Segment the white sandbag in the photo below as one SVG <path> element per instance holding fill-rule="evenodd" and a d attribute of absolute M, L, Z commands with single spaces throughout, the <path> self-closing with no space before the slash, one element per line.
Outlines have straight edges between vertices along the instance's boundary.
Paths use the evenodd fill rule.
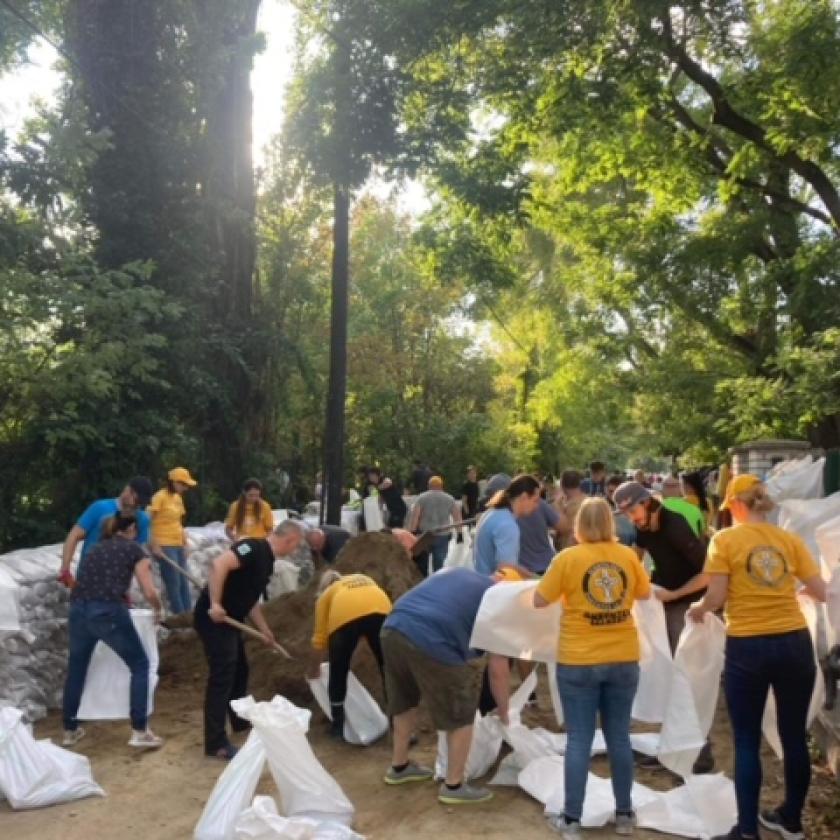
<path fill-rule="evenodd" d="M 716 835 L 726 833 L 737 820 L 733 782 L 720 775 L 689 778 L 684 785 L 666 792 L 658 792 L 635 782 L 632 788 L 632 799 L 639 827 L 669 834 L 704 840 Z M 544 804 L 546 814 L 562 813 L 564 805 L 564 759 L 560 757 L 548 757 L 535 760 L 519 774 L 519 785 L 530 795 Z M 588 773 L 581 825 L 585 827 L 602 827 L 614 818 L 615 803 L 610 779 Z"/>
<path fill-rule="evenodd" d="M 388 719 L 375 700 L 351 671 L 348 675 L 347 690 L 344 707 L 345 713 L 344 739 L 352 744 L 367 746 L 379 740 L 388 730 Z M 319 706 L 327 717 L 331 719 L 331 708 L 328 694 L 329 672 L 329 663 L 322 663 L 319 679 L 307 681 Z"/>
<path fill-rule="evenodd" d="M 470 749 L 465 767 L 464 776 L 467 781 L 484 776 L 497 760 L 501 747 L 505 727 L 495 715 L 482 716 L 476 711 L 475 721 Z M 511 725 L 520 725 L 521 711 L 537 684 L 537 673 L 533 670 L 510 697 L 508 715 Z M 448 760 L 448 748 L 445 731 L 438 731 L 438 748 L 435 763 L 435 778 L 441 780 L 446 778 Z"/>
<path fill-rule="evenodd" d="M 824 498 L 802 499 L 798 498 L 785 501 L 779 505 L 778 523 L 783 529 L 798 534 L 805 542 L 814 559 L 818 560 L 820 556 L 820 546 L 817 539 L 817 532 L 819 528 L 840 516 L 840 493 L 836 493 Z"/>
<path fill-rule="evenodd" d="M 556 663 L 547 663 L 548 679 L 550 697 L 557 725 L 561 727 L 564 725 L 564 714 L 557 681 L 556 672 L 557 667 Z"/>
<path fill-rule="evenodd" d="M 194 831 L 194 840 L 232 840 L 236 835 L 236 827 L 240 814 L 247 809 L 256 789 L 265 766 L 266 752 L 258 733 L 252 730 L 245 744 L 227 765 L 217 781 L 203 811 Z"/>
<path fill-rule="evenodd" d="M 381 530 L 384 525 L 379 495 L 371 495 L 363 499 L 362 506 L 365 527 L 368 532 L 373 532 Z"/>
<path fill-rule="evenodd" d="M 668 693 L 667 709 L 660 734 L 658 758 L 663 765 L 674 773 L 686 777 L 691 774 L 693 764 L 704 744 L 713 721 L 719 692 L 720 676 L 723 668 L 726 633 L 725 626 L 715 615 L 707 613 L 702 623 L 688 621 L 680 638 L 674 660 L 674 674 Z"/>
<path fill-rule="evenodd" d="M 825 462 L 825 457 L 814 460 L 809 454 L 802 458 L 781 462 L 772 470 L 765 483 L 769 496 L 778 504 L 786 500 L 799 499 L 816 499 L 822 497 L 824 488 L 823 479 L 823 473 Z"/>
<path fill-rule="evenodd" d="M 821 676 L 817 659 L 815 637 L 817 630 L 817 606 L 807 595 L 800 595 L 798 599 L 802 611 L 805 616 L 814 647 L 815 664 L 817 668 L 815 681 L 807 716 L 807 725 L 810 726 L 822 706 L 825 696 L 825 683 Z M 775 698 L 771 689 L 768 694 L 762 721 L 762 734 L 778 758 L 782 760 L 783 752 L 777 729 L 777 719 Z"/>
<path fill-rule="evenodd" d="M 6 569 L 0 566 L 0 633 L 19 631 L 21 629 L 20 620 L 19 593 L 20 586 Z"/>
<path fill-rule="evenodd" d="M 452 538 L 449 543 L 448 551 L 446 559 L 444 563 L 444 568 L 457 567 L 473 567 L 473 550 L 472 541 L 469 529 L 467 527 L 463 527 L 458 531 L 462 537 L 460 543 L 455 537 L 454 533 Z"/>
<path fill-rule="evenodd" d="M 236 823 L 234 836 L 235 840 L 364 840 L 363 837 L 344 825 L 332 822 L 319 822 L 306 818 L 287 818 L 279 815 L 274 800 L 266 796 L 256 796 L 251 807 L 241 813 Z"/>
<path fill-rule="evenodd" d="M 815 538 L 823 568 L 830 572 L 840 567 L 840 511 L 838 514 L 821 522 L 815 529 Z"/>
<path fill-rule="evenodd" d="M 275 559 L 273 571 L 266 588 L 269 599 L 272 599 L 284 593 L 296 591 L 299 587 L 300 567 L 290 560 L 284 557 Z"/>
<path fill-rule="evenodd" d="M 645 600 L 638 600 L 634 603 L 633 612 L 638 631 L 641 652 L 639 685 L 633 704 L 632 715 L 634 719 L 651 723 L 659 723 L 663 721 L 666 711 L 668 688 L 673 677 L 674 663 L 668 640 L 666 621 L 663 604 L 658 598 L 652 597 Z"/>
<path fill-rule="evenodd" d="M 0 792 L 14 809 L 38 808 L 92 796 L 105 796 L 104 792 L 92 778 L 89 761 L 86 757 L 55 746 L 48 740 L 36 741 L 23 721 L 23 715 L 19 710 L 9 707 L 5 707 L 0 710 Z"/>
<path fill-rule="evenodd" d="M 639 827 L 681 836 L 706 840 L 711 837 L 727 834 L 729 830 L 737 821 L 737 807 L 733 782 L 722 774 L 711 775 L 691 776 L 682 785 L 669 791 L 657 792 L 643 803 L 637 805 L 637 823 Z"/>
<path fill-rule="evenodd" d="M 309 710 L 299 708 L 281 696 L 275 696 L 271 702 L 257 702 L 250 696 L 230 703 L 239 716 L 251 722 L 258 733 L 265 748 L 270 770 L 281 795 L 283 811 L 289 817 L 306 817 L 319 821 L 334 821 L 347 825 L 351 824 L 354 813 L 353 806 L 338 784 L 322 766 L 312 751 L 306 736 L 311 715 Z"/>
<path fill-rule="evenodd" d="M 840 566 L 833 570 L 831 578 L 827 584 L 826 603 L 826 609 L 827 621 L 832 631 L 828 641 L 830 645 L 840 644 Z"/>
<path fill-rule="evenodd" d="M 79 720 L 115 720 L 128 719 L 130 715 L 129 701 L 130 671 L 121 658 L 108 646 L 100 641 L 96 646 L 88 671 L 78 715 Z M 155 689 L 157 685 L 159 660 L 154 611 L 131 609 L 130 614 L 149 661 L 148 715 L 152 713 Z"/>
<path fill-rule="evenodd" d="M 538 584 L 537 580 L 511 583 L 502 583 L 489 588 L 483 596 L 474 626 L 470 642 L 471 647 L 519 659 L 555 664 L 562 605 L 558 602 L 546 608 L 537 609 L 533 605 L 533 594 Z"/>
<path fill-rule="evenodd" d="M 476 712 L 469 752 L 464 771 L 464 780 L 468 781 L 482 777 L 488 772 L 498 758 L 502 742 L 502 725 L 498 718 L 493 715 L 482 716 Z M 439 730 L 437 753 L 435 763 L 435 778 L 440 781 L 446 778 L 448 762 L 448 747 L 445 732 Z"/>

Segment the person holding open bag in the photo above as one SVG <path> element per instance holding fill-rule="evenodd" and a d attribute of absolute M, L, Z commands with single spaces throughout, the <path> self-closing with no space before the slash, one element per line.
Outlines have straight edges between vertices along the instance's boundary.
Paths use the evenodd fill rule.
<path fill-rule="evenodd" d="M 798 581 L 812 598 L 825 601 L 826 585 L 805 543 L 799 537 L 768 522 L 765 516 L 774 506 L 763 483 L 755 475 L 743 474 L 730 480 L 721 509 L 730 511 L 735 526 L 718 531 L 711 540 L 705 571 L 710 579 L 704 599 L 690 608 L 686 616 L 695 622 L 726 605 L 727 638 L 724 671 L 724 688 L 735 742 L 735 785 L 739 821 L 722 840 L 749 840 L 758 836 L 758 822 L 787 840 L 804 840 L 801 817 L 810 782 L 811 768 L 807 742 L 807 715 L 816 676 L 814 649 L 805 618 L 797 601 Z M 775 696 L 779 734 L 783 749 L 785 799 L 777 808 L 759 813 L 759 797 L 762 779 L 760 748 L 762 720 L 769 689 Z"/>

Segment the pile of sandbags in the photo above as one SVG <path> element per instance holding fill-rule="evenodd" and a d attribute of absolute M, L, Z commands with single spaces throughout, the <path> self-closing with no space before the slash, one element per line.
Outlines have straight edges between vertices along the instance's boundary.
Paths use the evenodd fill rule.
<path fill-rule="evenodd" d="M 0 556 L 1 584 L 3 592 L 0 625 L 0 706 L 10 706 L 20 709 L 29 721 L 44 717 L 47 709 L 60 704 L 67 658 L 67 618 L 69 606 L 69 592 L 57 579 L 61 556 L 61 544 L 38 548 L 19 550 Z"/>

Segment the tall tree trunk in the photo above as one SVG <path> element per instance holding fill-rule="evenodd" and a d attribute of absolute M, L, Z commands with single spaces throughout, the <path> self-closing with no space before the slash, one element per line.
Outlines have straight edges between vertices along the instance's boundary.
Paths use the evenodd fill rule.
<path fill-rule="evenodd" d="M 334 188 L 334 243 L 332 267 L 330 357 L 330 367 L 325 430 L 325 451 L 326 523 L 337 525 L 341 522 L 342 493 L 344 474 L 345 410 L 347 383 L 347 331 L 349 276 L 349 192 L 347 188 L 336 184 Z"/>

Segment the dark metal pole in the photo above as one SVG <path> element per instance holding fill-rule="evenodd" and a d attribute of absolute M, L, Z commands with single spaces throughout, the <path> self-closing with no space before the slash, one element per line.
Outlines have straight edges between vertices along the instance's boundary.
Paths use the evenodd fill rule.
<path fill-rule="evenodd" d="M 326 488 L 326 520 L 327 524 L 340 525 L 341 517 L 344 463 L 345 412 L 347 381 L 347 330 L 349 275 L 349 196 L 347 187 L 334 184 L 334 240 L 332 270 L 331 301 L 330 365 L 325 434 L 325 459 L 324 480 Z"/>

